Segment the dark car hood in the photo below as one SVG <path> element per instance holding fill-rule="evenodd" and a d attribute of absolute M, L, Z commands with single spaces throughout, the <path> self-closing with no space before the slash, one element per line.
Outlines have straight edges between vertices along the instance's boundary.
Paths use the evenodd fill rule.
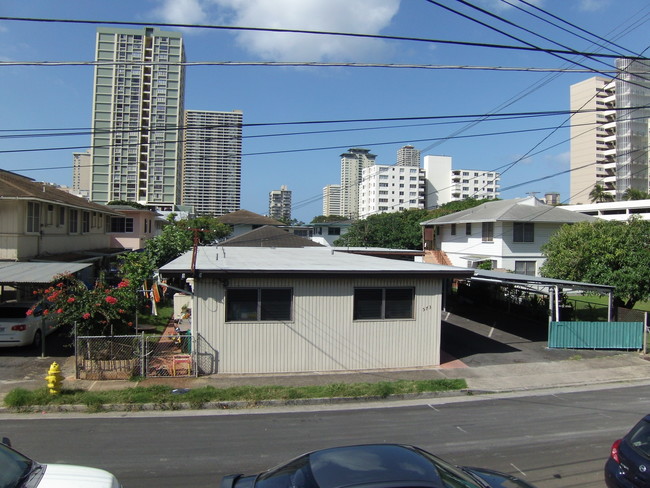
<path fill-rule="evenodd" d="M 521 479 L 511 475 L 483 468 L 469 467 L 462 467 L 462 469 L 470 473 L 484 481 L 492 488 L 535 488 L 534 486 Z"/>

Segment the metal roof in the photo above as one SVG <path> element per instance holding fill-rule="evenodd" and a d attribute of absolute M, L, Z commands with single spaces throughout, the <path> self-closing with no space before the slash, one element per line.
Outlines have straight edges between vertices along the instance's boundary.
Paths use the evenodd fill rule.
<path fill-rule="evenodd" d="M 596 218 L 584 214 L 545 204 L 533 197 L 488 202 L 478 206 L 420 223 L 422 226 L 429 225 L 438 225 L 454 223 L 458 224 L 469 223 L 507 221 L 522 222 L 574 223 L 585 221 L 596 221 Z"/>
<path fill-rule="evenodd" d="M 568 288 L 586 290 L 596 290 L 604 293 L 608 293 L 614 290 L 614 286 L 563 280 L 522 274 L 474 269 L 474 275 L 471 280 L 495 282 L 499 282 L 503 284 L 522 284 L 542 286 L 558 286 L 562 288 Z"/>
<path fill-rule="evenodd" d="M 222 273 L 272 274 L 270 273 L 311 274 L 434 274 L 459 277 L 470 277 L 475 270 L 450 266 L 389 259 L 339 252 L 326 247 L 285 248 L 236 247 L 210 246 L 197 248 L 195 272 Z M 190 273 L 192 264 L 192 250 L 160 268 L 161 273 Z"/>
<path fill-rule="evenodd" d="M 55 276 L 66 273 L 74 273 L 93 265 L 89 263 L 70 263 L 48 262 L 0 262 L 0 284 L 8 284 L 27 283 L 42 284 L 49 283 L 53 280 Z"/>

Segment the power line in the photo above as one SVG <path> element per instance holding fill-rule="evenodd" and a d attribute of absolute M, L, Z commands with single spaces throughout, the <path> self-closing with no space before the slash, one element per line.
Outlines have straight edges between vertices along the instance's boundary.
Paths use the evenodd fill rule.
<path fill-rule="evenodd" d="M 550 54 L 582 55 L 588 57 L 617 58 L 617 54 L 604 54 L 581 52 L 571 50 L 549 49 L 527 46 L 519 46 L 438 39 L 399 36 L 342 32 L 296 29 L 267 28 L 202 24 L 164 23 L 156 22 L 137 22 L 97 20 L 65 19 L 18 17 L 0 16 L 0 20 L 22 22 L 56 23 L 75 24 L 106 25 L 169 27 L 192 29 L 226 30 L 239 31 L 265 32 L 337 36 L 346 37 L 418 42 L 490 48 L 542 52 Z"/>

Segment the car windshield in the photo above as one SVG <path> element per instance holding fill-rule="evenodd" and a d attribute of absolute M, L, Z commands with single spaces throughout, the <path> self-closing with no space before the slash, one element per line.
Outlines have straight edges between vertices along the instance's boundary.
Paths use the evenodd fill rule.
<path fill-rule="evenodd" d="M 15 488 L 23 477 L 29 473 L 34 463 L 28 458 L 0 443 L 0 488 Z"/>
<path fill-rule="evenodd" d="M 646 457 L 650 457 L 650 423 L 644 419 L 637 424 L 630 432 L 628 435 L 628 441 L 632 447 Z"/>
<path fill-rule="evenodd" d="M 386 445 L 377 446 L 356 446 L 328 449 L 303 456 L 287 464 L 259 476 L 256 482 L 256 488 L 329 488 L 359 485 L 376 482 L 383 483 L 400 483 L 409 482 L 456 488 L 481 488 L 480 484 L 474 481 L 471 477 L 452 466 L 425 452 L 402 446 Z"/>

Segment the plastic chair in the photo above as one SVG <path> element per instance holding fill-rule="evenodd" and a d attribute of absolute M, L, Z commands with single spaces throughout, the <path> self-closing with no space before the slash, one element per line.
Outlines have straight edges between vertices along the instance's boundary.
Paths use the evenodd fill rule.
<path fill-rule="evenodd" d="M 172 376 L 178 376 L 178 370 L 185 371 L 188 377 L 191 373 L 192 360 L 191 355 L 187 354 L 180 355 L 174 355 L 172 358 Z"/>

